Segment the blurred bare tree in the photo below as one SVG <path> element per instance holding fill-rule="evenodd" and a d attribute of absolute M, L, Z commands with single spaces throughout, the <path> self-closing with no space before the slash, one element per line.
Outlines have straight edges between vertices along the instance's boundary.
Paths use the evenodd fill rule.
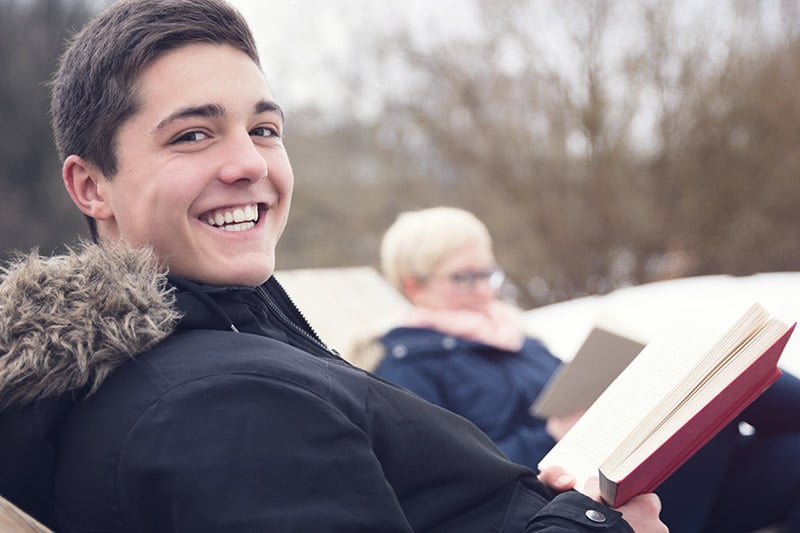
<path fill-rule="evenodd" d="M 515 283 L 521 305 L 528 307 L 668 277 L 714 273 L 747 274 L 759 271 L 800 270 L 798 150 L 800 138 L 800 43 L 798 2 L 638 0 L 472 0 L 477 28 L 473 33 L 425 40 L 410 32 L 378 37 L 354 19 L 350 28 L 361 44 L 358 56 L 337 74 L 350 89 L 351 103 L 344 109 L 309 108 L 290 112 L 286 138 L 297 180 L 290 224 L 277 252 L 279 268 L 377 264 L 380 237 L 399 211 L 441 204 L 467 207 L 487 222 L 496 240 L 497 255 Z M 84 225 L 64 194 L 47 123 L 46 83 L 66 35 L 86 17 L 87 3 L 79 0 L 0 0 L 0 107 L 0 172 L 3 182 L 0 217 L 3 250 L 41 245 L 45 251 L 71 239 Z M 554 44 L 543 39 L 556 32 L 562 38 Z"/>
<path fill-rule="evenodd" d="M 512 0 L 487 0 L 477 3 L 483 34 L 422 44 L 410 33 L 376 44 L 368 72 L 380 72 L 379 79 L 394 79 L 391 69 L 405 68 L 407 83 L 386 88 L 386 108 L 373 123 L 358 160 L 370 157 L 369 176 L 354 177 L 349 169 L 335 179 L 336 158 L 317 161 L 324 174 L 312 173 L 319 188 L 332 187 L 315 200 L 345 213 L 350 225 L 341 232 L 345 238 L 379 240 L 374 224 L 383 229 L 399 210 L 444 203 L 466 207 L 485 219 L 495 236 L 498 256 L 519 287 L 519 302 L 531 306 L 674 276 L 798 269 L 800 256 L 796 233 L 800 223 L 797 150 L 800 104 L 792 88 L 800 81 L 796 4 L 780 3 L 777 28 L 765 11 L 776 6 L 757 2 L 729 2 L 727 20 L 736 27 L 727 37 L 680 27 L 677 2 L 567 0 L 551 3 L 550 18 L 535 18 L 533 9 L 543 3 Z M 566 45 L 554 55 L 538 39 L 542 25 L 555 23 L 565 28 Z M 371 258 L 351 243 L 351 257 L 375 262 L 377 243 Z M 336 247 L 337 234 L 329 229 L 327 246 Z M 639 38 L 620 44 L 620 34 L 634 34 Z M 374 90 L 375 80 L 364 79 L 362 86 Z M 696 20 L 713 20 L 710 14 L 697 13 Z M 642 116 L 651 118 L 650 128 L 642 128 Z"/>
<path fill-rule="evenodd" d="M 82 220 L 70 206 L 62 187 L 60 165 L 56 155 L 48 119 L 49 97 L 48 83 L 56 66 L 57 59 L 72 28 L 79 28 L 91 13 L 86 1 L 79 0 L 0 0 L 0 117 L 0 181 L 3 190 L 0 202 L 0 248 L 5 256 L 10 250 L 39 246 L 44 253 L 71 239 L 83 224 Z"/>

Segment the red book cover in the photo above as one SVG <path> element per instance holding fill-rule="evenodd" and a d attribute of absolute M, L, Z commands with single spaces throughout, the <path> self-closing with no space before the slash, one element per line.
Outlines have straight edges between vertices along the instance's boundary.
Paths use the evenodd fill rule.
<path fill-rule="evenodd" d="M 599 474 L 601 494 L 604 500 L 613 507 L 618 507 L 636 495 L 651 492 L 738 415 L 773 383 L 782 374 L 776 365 L 796 324 L 794 324 L 743 372 L 710 401 L 682 427 L 668 438 L 662 445 L 628 474 L 620 479 L 609 479 L 600 468 Z"/>

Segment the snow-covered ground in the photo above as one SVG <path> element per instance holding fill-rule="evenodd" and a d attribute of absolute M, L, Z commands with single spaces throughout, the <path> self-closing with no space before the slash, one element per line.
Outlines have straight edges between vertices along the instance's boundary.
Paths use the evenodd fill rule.
<path fill-rule="evenodd" d="M 570 360 L 593 325 L 599 322 L 610 328 L 646 342 L 662 334 L 664 329 L 675 331 L 679 327 L 712 328 L 720 333 L 731 325 L 754 303 L 760 303 L 778 318 L 790 324 L 800 321 L 800 272 L 779 272 L 740 277 L 717 275 L 678 279 L 647 284 L 618 290 L 606 295 L 581 298 L 533 309 L 524 313 L 529 333 L 540 339 L 558 356 L 565 360 Z M 800 376 L 800 331 L 796 331 L 787 345 L 779 365 L 785 370 Z"/>

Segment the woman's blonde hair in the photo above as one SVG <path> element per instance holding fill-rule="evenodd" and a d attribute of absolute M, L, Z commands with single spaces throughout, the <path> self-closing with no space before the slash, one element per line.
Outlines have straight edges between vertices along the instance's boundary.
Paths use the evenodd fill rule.
<path fill-rule="evenodd" d="M 492 241 L 487 227 L 473 214 L 462 209 L 449 207 L 435 207 L 421 210 L 402 212 L 384 234 L 381 247 L 381 263 L 383 274 L 389 282 L 402 292 L 402 283 L 404 279 L 413 278 L 424 279 L 434 272 L 440 261 L 456 250 L 470 244 L 484 245 L 491 249 Z"/>

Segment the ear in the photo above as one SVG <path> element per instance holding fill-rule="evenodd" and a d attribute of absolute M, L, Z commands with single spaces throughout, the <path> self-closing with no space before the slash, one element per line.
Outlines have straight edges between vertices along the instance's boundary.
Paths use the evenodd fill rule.
<path fill-rule="evenodd" d="M 65 161 L 62 169 L 64 184 L 74 203 L 82 213 L 97 220 L 106 220 L 114 215 L 105 193 L 107 179 L 97 167 L 79 156 L 71 154 Z"/>
<path fill-rule="evenodd" d="M 418 296 L 424 287 L 424 282 L 414 277 L 406 277 L 401 280 L 401 291 L 406 298 L 413 304 L 417 303 Z"/>

